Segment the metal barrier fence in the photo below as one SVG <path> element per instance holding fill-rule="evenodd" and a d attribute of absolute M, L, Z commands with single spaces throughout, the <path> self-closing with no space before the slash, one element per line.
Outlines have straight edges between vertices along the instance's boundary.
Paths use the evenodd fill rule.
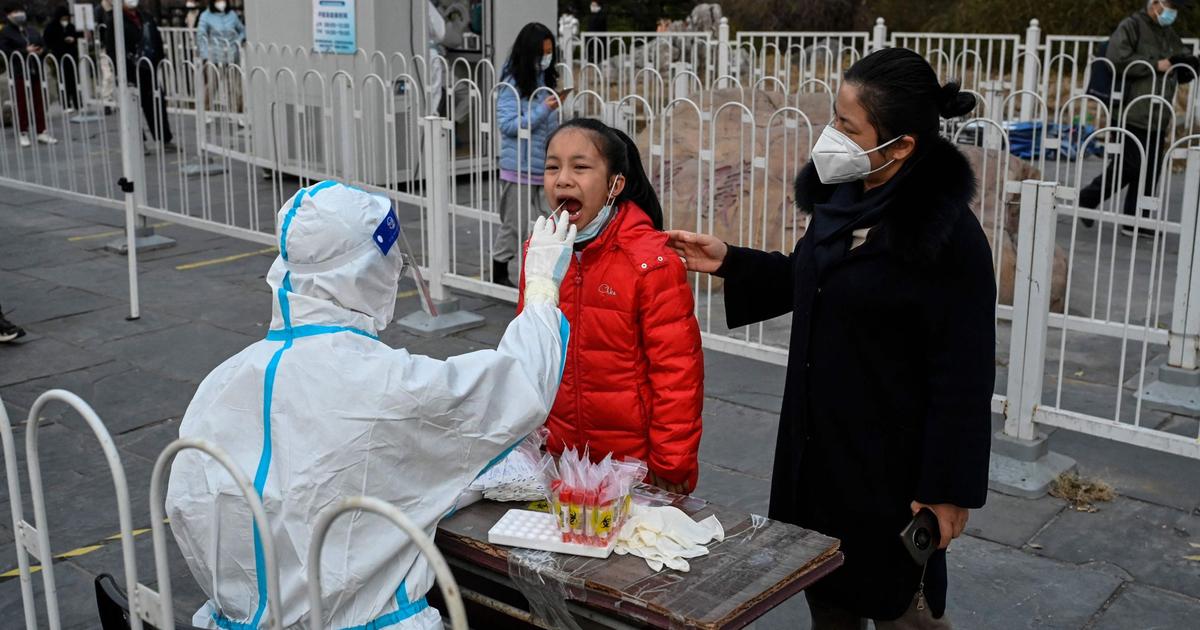
<path fill-rule="evenodd" d="M 157 457 L 150 481 L 150 512 L 157 590 L 139 582 L 129 488 L 122 460 L 108 429 L 88 403 L 66 390 L 50 390 L 35 399 L 24 425 L 30 495 L 35 515 L 32 525 L 23 516 L 24 493 L 21 485 L 13 426 L 0 399 L 0 442 L 3 452 L 26 630 L 45 628 L 58 630 L 62 627 L 54 565 L 55 556 L 51 544 L 39 452 L 39 431 L 42 411 L 53 402 L 66 404 L 82 417 L 104 453 L 114 485 L 118 517 L 125 592 L 129 594 L 129 628 L 140 630 L 146 624 L 164 630 L 175 629 L 164 501 L 168 470 L 178 453 L 194 449 L 216 460 L 236 483 L 250 510 L 262 547 L 268 601 L 280 602 L 278 562 L 267 513 L 248 476 L 223 449 L 204 440 L 185 438 L 172 441 Z M 466 617 L 457 585 L 446 563 L 429 536 L 392 505 L 371 497 L 349 497 L 319 514 L 314 526 L 314 538 L 309 550 L 308 591 L 311 612 L 309 623 L 314 630 L 325 626 L 321 610 L 320 561 L 326 533 L 334 520 L 348 512 L 371 512 L 393 521 L 425 555 L 434 571 L 455 630 L 467 630 Z M 44 623 L 39 623 L 32 573 L 41 572 L 45 612 Z M 283 622 L 273 607 L 267 606 L 263 625 L 279 630 Z M 32 566 L 30 558 L 41 564 Z"/>
<path fill-rule="evenodd" d="M 1193 369 L 1199 321 L 1191 309 L 1193 201 L 1170 185 L 1176 168 L 1189 168 L 1198 127 L 1194 81 L 1183 90 L 1106 103 L 1085 93 L 1096 38 L 1045 38 L 1033 23 L 1025 37 L 887 33 L 881 22 L 871 34 L 749 33 L 703 45 L 704 36 L 634 34 L 582 37 L 613 57 L 562 64 L 563 81 L 578 88 L 548 117 L 595 116 L 630 133 L 638 145 L 671 227 L 712 232 L 733 243 L 788 251 L 805 230 L 805 219 L 790 200 L 790 180 L 804 164 L 822 125 L 829 120 L 840 70 L 869 49 L 910 39 L 947 77 L 961 71 L 980 106 L 973 118 L 944 121 L 943 135 L 963 146 L 982 186 L 975 209 L 992 243 L 999 288 L 998 321 L 1013 321 L 1011 354 L 1023 368 L 997 403 L 1010 399 L 1010 417 L 1066 423 L 1046 410 L 1071 407 L 1062 390 L 1072 366 L 1071 350 L 1087 339 L 1114 345 L 1103 358 L 1116 366 L 1112 412 L 1094 415 L 1089 430 L 1124 423 L 1139 429 L 1134 442 L 1200 455 L 1141 426 L 1141 391 L 1125 377 L 1148 372 L 1156 352 L 1168 354 L 1168 366 Z M 140 62 L 130 79 L 130 136 L 132 171 L 120 167 L 118 125 L 102 115 L 101 60 L 78 60 L 83 116 L 72 117 L 50 104 L 66 96 L 60 70 L 73 62 L 18 56 L 6 60 L 9 68 L 39 69 L 40 81 L 10 81 L 3 105 L 15 113 L 40 90 L 56 145 L 22 147 L 16 127 L 0 141 L 0 182 L 120 208 L 117 174 L 129 173 L 138 217 L 170 221 L 273 246 L 276 211 L 296 188 L 322 179 L 339 179 L 393 199 L 436 299 L 446 299 L 450 288 L 515 302 L 516 290 L 493 282 L 493 264 L 508 252 L 497 246 L 502 199 L 516 209 L 517 244 L 544 205 L 538 186 L 505 182 L 499 172 L 501 150 L 511 144 L 517 173 L 528 170 L 538 129 L 530 116 L 512 113 L 551 97 L 550 89 L 519 96 L 490 63 L 374 53 L 334 56 L 289 46 L 247 46 L 241 64 L 221 66 L 189 59 Z M 721 284 L 707 277 L 693 280 L 698 315 L 706 347 L 781 364 L 787 357 L 788 317 L 731 331 L 724 326 Z M 1167 159 L 1149 166 L 1143 158 L 1137 177 L 1148 186 L 1133 202 L 1145 218 L 1123 214 L 1117 194 L 1091 208 L 1079 203 L 1092 175 L 1084 158 L 1093 150 L 1119 165 L 1133 153 L 1150 154 L 1161 143 Z M 1025 265 L 1034 256 L 1049 256 L 1051 301 L 1032 320 Z M 1149 105 L 1166 130 L 1149 143 L 1122 130 L 1126 110 L 1140 103 Z M 622 54 L 658 64 L 656 40 L 693 50 L 702 68 L 674 61 L 663 71 L 639 61 L 631 74 Z M 1040 397 L 1030 387 L 1049 376 L 1056 381 L 1055 403 L 1020 417 L 1016 408 Z M 1051 237 L 1028 226 L 1042 204 L 1049 204 L 1059 224 Z M 1154 228 L 1153 243 L 1124 239 L 1119 228 Z M 189 97 L 181 74 L 212 90 L 212 100 Z M 1117 167 L 1087 194 L 1121 188 Z M 743 71 L 730 55 L 736 47 L 750 60 Z M 25 107 L 25 123 L 36 125 L 36 113 Z M 1146 344 L 1138 353 L 1124 346 L 1131 342 Z M 1025 180 L 1053 182 L 1030 188 Z"/>

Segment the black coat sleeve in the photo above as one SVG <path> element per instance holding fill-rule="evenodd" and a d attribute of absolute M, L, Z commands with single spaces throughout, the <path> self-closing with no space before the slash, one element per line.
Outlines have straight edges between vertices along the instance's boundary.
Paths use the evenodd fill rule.
<path fill-rule="evenodd" d="M 928 390 L 929 409 L 924 422 L 920 477 L 915 500 L 927 504 L 947 503 L 966 508 L 982 508 L 987 495 L 991 430 L 991 406 L 995 377 L 995 313 L 996 287 L 991 252 L 984 233 L 973 214 L 965 207 L 958 220 L 946 256 L 938 265 L 946 282 L 940 305 L 932 305 L 929 331 Z"/>
<path fill-rule="evenodd" d="M 66 46 L 65 39 L 66 35 L 64 29 L 58 21 L 53 21 L 46 26 L 43 35 L 48 49 L 55 55 L 61 55 Z"/>
<path fill-rule="evenodd" d="M 731 329 L 759 322 L 791 312 L 793 307 L 793 266 L 792 257 L 778 252 L 769 253 L 754 249 L 729 246 L 725 261 L 714 275 L 725 279 L 724 289 L 727 324 Z"/>

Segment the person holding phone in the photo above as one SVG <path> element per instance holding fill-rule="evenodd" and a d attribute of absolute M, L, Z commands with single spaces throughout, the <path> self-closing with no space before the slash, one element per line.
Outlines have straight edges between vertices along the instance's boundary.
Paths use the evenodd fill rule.
<path fill-rule="evenodd" d="M 544 24 L 532 22 L 522 28 L 502 69 L 502 84 L 497 91 L 496 122 L 501 134 L 499 209 L 501 224 L 493 242 L 492 257 L 492 282 L 507 286 L 514 286 L 513 278 L 519 277 L 519 248 L 528 232 L 528 227 L 537 217 L 546 215 L 549 211 L 544 202 L 543 174 L 548 137 L 558 128 L 560 100 L 556 92 L 558 80 L 556 43 L 553 33 Z M 528 139 L 520 138 L 522 130 L 528 131 Z"/>
<path fill-rule="evenodd" d="M 945 549 L 965 528 L 969 510 L 982 507 L 987 496 L 995 356 L 995 277 L 988 240 L 969 204 L 977 188 L 967 157 L 938 134 L 941 118 L 955 118 L 974 110 L 976 100 L 953 83 L 942 85 L 927 61 L 911 50 L 893 48 L 876 51 L 848 69 L 837 95 L 834 119 L 813 146 L 812 159 L 795 180 L 795 199 L 811 221 L 790 255 L 731 246 L 711 236 L 672 231 L 671 242 L 690 270 L 724 277 L 727 325 L 738 327 L 790 313 L 792 317 L 789 362 L 772 481 L 770 517 L 840 538 L 846 563 L 806 592 L 815 630 L 859 628 L 872 618 L 877 629 L 949 628 L 945 612 L 947 581 Z M 914 561 L 901 535 L 923 508 L 935 515 L 938 549 L 924 565 Z"/>

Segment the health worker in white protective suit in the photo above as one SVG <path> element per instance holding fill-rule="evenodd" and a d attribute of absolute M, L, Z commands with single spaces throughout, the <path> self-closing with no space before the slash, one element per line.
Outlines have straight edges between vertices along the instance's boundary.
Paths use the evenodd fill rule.
<path fill-rule="evenodd" d="M 211 599 L 193 618 L 197 627 L 264 628 L 269 615 L 278 615 L 286 628 L 308 627 L 307 575 L 309 546 L 318 514 L 342 499 L 364 494 L 394 503 L 431 536 L 466 487 L 493 462 L 545 421 L 559 386 L 570 328 L 558 307 L 558 291 L 576 236 L 565 215 L 557 222 L 539 219 L 526 256 L 526 308 L 508 327 L 497 347 L 440 361 L 386 346 L 376 336 L 392 319 L 402 267 L 397 218 L 388 200 L 331 181 L 298 191 L 278 213 L 280 252 L 267 277 L 275 301 L 269 335 L 222 363 L 201 384 L 182 421 L 180 437 L 204 438 L 225 449 L 252 480 L 266 510 L 279 562 L 282 601 L 267 601 L 264 560 L 247 505 L 230 476 L 213 460 L 197 451 L 181 452 L 171 471 L 167 500 L 171 529 L 196 580 Z M 321 555 L 323 628 L 442 628 L 439 613 L 424 602 L 435 576 L 417 548 L 391 523 L 373 515 L 346 515 L 333 523 Z"/>

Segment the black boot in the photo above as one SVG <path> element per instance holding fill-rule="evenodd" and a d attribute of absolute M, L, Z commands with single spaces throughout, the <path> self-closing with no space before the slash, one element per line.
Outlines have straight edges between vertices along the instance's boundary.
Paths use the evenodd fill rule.
<path fill-rule="evenodd" d="M 493 260 L 493 283 L 510 287 L 515 287 L 510 278 L 508 271 L 508 262 Z"/>

